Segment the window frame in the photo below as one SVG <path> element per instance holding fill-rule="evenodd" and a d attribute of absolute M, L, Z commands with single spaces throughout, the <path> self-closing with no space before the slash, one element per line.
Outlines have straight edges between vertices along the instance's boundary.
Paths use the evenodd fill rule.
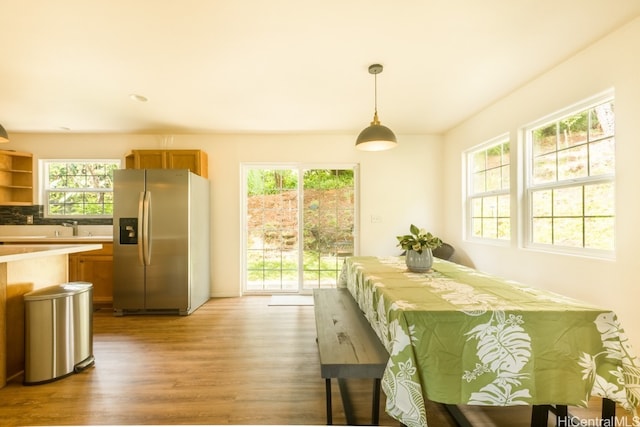
<path fill-rule="evenodd" d="M 39 197 L 43 206 L 43 217 L 51 219 L 99 219 L 112 218 L 113 214 L 94 215 L 80 215 L 76 214 L 70 215 L 53 215 L 49 213 L 50 208 L 49 199 L 49 193 L 54 192 L 94 192 L 113 193 L 113 187 L 104 189 L 91 187 L 81 188 L 72 188 L 67 187 L 59 188 L 51 188 L 49 178 L 49 165 L 55 163 L 80 164 L 88 163 L 111 164 L 115 165 L 117 170 L 122 167 L 122 160 L 113 158 L 91 159 L 62 159 L 48 158 L 39 160 L 39 172 L 40 178 L 39 193 Z"/>
<path fill-rule="evenodd" d="M 514 230 L 514 212 L 512 199 L 513 179 L 513 145 L 509 133 L 504 133 L 467 150 L 463 154 L 466 165 L 465 169 L 466 173 L 465 218 L 465 239 L 469 241 L 479 242 L 504 246 L 509 246 L 513 240 Z M 508 166 L 509 186 L 505 188 L 494 190 L 475 192 L 475 185 L 474 174 L 478 171 L 474 171 L 474 156 L 481 152 L 487 152 L 493 148 L 507 143 L 509 147 L 509 152 L 508 156 L 509 160 L 508 164 L 501 163 L 499 167 L 503 167 Z M 482 198 L 499 197 L 506 196 L 509 204 L 509 232 L 507 238 L 500 238 L 497 223 L 496 226 L 496 237 L 478 236 L 474 234 L 474 214 L 473 203 L 475 199 Z M 496 223 L 500 217 L 496 215 Z M 484 171 L 490 170 L 487 167 Z"/>
<path fill-rule="evenodd" d="M 555 112 L 525 126 L 521 129 L 522 165 L 522 198 L 523 248 L 553 253 L 590 257 L 604 259 L 614 259 L 616 248 L 616 220 L 615 201 L 616 167 L 615 141 L 616 137 L 614 112 L 613 134 L 593 141 L 602 141 L 610 138 L 613 139 L 613 172 L 601 175 L 557 179 L 559 170 L 557 162 L 555 168 L 556 178 L 553 182 L 533 183 L 534 164 L 535 158 L 533 151 L 533 131 L 559 122 L 570 117 L 578 115 L 602 104 L 612 103 L 615 110 L 615 92 L 611 89 Z M 586 185 L 611 184 L 613 193 L 611 207 L 613 224 L 612 237 L 612 249 L 601 249 L 584 247 L 584 241 L 585 229 L 582 230 L 583 238 L 582 247 L 562 245 L 553 243 L 541 243 L 533 241 L 533 232 L 534 208 L 533 195 L 535 191 L 554 190 L 580 189 L 584 192 Z M 582 220 L 589 217 L 584 211 L 584 199 L 582 205 Z M 587 136 L 586 145 L 593 143 Z M 557 153 L 563 149 L 556 148 L 554 152 Z M 587 154 L 587 164 L 591 155 Z M 587 125 L 587 134 L 591 126 Z M 563 215 L 552 216 L 552 219 Z"/>

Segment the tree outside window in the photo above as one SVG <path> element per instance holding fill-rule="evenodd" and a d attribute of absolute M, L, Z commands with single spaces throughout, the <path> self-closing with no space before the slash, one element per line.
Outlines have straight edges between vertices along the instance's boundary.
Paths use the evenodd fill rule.
<path fill-rule="evenodd" d="M 62 218 L 67 217 L 113 217 L 113 170 L 120 168 L 120 160 L 43 160 L 43 168 L 45 216 Z"/>

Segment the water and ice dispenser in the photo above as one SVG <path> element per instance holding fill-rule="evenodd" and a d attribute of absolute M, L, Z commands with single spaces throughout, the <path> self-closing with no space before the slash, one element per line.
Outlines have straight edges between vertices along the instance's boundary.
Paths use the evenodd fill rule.
<path fill-rule="evenodd" d="M 119 243 L 122 245 L 129 244 L 134 245 L 138 243 L 138 218 L 120 218 L 119 223 Z"/>

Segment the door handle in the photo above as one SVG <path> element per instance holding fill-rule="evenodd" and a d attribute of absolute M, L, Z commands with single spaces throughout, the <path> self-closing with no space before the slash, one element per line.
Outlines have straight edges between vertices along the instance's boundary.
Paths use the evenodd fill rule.
<path fill-rule="evenodd" d="M 138 240 L 137 244 L 138 256 L 138 261 L 140 265 L 145 265 L 143 245 L 144 239 L 144 230 L 143 226 L 144 210 L 144 203 L 145 193 L 141 191 L 139 195 L 138 208 L 138 214 L 137 218 L 138 226 Z"/>
<path fill-rule="evenodd" d="M 149 233 L 150 223 L 151 191 L 146 191 L 144 195 L 143 204 L 143 217 L 142 230 L 143 228 L 142 246 L 144 265 L 150 265 L 151 261 L 151 243 Z"/>

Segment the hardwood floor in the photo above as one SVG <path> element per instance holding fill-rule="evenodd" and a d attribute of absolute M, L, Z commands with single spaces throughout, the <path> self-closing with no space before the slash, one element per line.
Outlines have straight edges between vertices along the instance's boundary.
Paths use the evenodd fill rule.
<path fill-rule="evenodd" d="M 321 425 L 326 423 L 324 381 L 320 377 L 312 306 L 269 306 L 269 297 L 244 297 L 212 300 L 189 316 L 136 316 L 114 317 L 108 309 L 97 310 L 94 317 L 94 353 L 97 365 L 82 372 L 48 384 L 24 386 L 21 378 L 16 378 L 0 391 L 0 417 L 3 425 L 133 425 L 137 424 L 280 425 Z M 500 408 L 493 411 L 469 408 L 464 410 L 477 426 L 529 426 L 530 408 Z M 370 423 L 371 382 L 349 381 L 358 423 Z M 456 426 L 449 415 L 440 405 L 428 403 L 428 422 L 431 427 Z M 345 424 L 338 386 L 334 384 L 333 418 L 335 424 Z M 380 425 L 400 425 L 381 409 Z"/>

